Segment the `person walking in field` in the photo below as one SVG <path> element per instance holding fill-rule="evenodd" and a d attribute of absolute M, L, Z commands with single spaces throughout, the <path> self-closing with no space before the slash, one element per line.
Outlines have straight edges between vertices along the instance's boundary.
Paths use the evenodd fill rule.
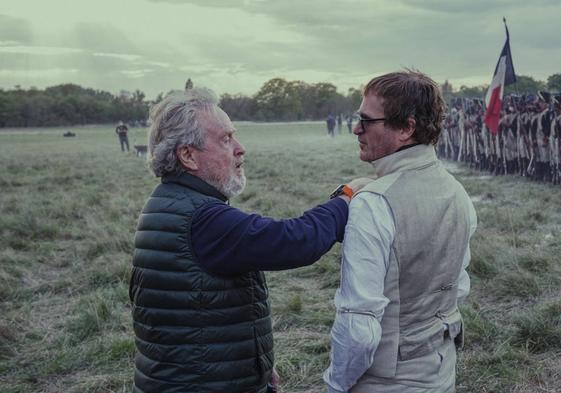
<path fill-rule="evenodd" d="M 339 113 L 337 116 L 337 125 L 338 133 L 341 134 L 342 128 L 342 115 Z"/>
<path fill-rule="evenodd" d="M 129 294 L 132 305 L 132 312 L 137 351 L 133 392 L 138 393 L 204 392 L 225 393 L 264 393 L 278 387 L 279 377 L 274 370 L 272 326 L 267 286 L 263 270 L 284 270 L 312 264 L 342 238 L 347 219 L 349 198 L 370 180 L 357 179 L 335 192 L 332 199 L 306 212 L 299 218 L 278 220 L 244 212 L 231 206 L 229 200 L 243 191 L 246 181 L 244 171 L 245 149 L 236 138 L 235 129 L 227 114 L 217 106 L 217 98 L 210 90 L 195 87 L 184 91 L 172 92 L 150 110 L 151 126 L 149 137 L 150 168 L 161 181 L 146 202 L 138 221 Z"/>
<path fill-rule="evenodd" d="M 373 165 L 377 178 L 358 192 L 351 201 L 342 250 L 341 281 L 335 297 L 337 313 L 331 332 L 331 360 L 323 376 L 329 392 L 376 393 L 428 393 L 453 392 L 455 388 L 456 349 L 463 344 L 463 327 L 458 305 L 469 293 L 470 283 L 466 270 L 470 259 L 469 241 L 476 228 L 476 213 L 469 197 L 461 184 L 448 173 L 436 156 L 434 146 L 438 141 L 444 117 L 445 107 L 438 85 L 423 73 L 410 70 L 383 75 L 373 79 L 366 85 L 359 111 L 359 118 L 354 130 L 360 146 L 360 159 Z"/>
<path fill-rule="evenodd" d="M 121 150 L 123 153 L 125 150 L 125 146 L 128 153 L 129 149 L 128 132 L 128 128 L 121 120 L 118 125 L 115 130 L 115 131 L 118 136 L 120 144 Z"/>
<path fill-rule="evenodd" d="M 353 115 L 352 113 L 348 113 L 346 118 L 346 122 L 349 134 L 352 134 L 353 119 Z"/>
<path fill-rule="evenodd" d="M 326 118 L 326 123 L 328 134 L 329 136 L 334 137 L 335 134 L 334 133 L 336 121 L 335 118 L 332 113 L 328 113 L 327 120 Z"/>

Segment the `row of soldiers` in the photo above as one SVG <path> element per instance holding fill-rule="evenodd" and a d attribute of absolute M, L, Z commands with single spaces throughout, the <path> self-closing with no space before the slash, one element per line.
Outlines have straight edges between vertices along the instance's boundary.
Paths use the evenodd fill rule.
<path fill-rule="evenodd" d="M 535 95 L 511 95 L 505 96 L 498 132 L 493 134 L 484 123 L 485 107 L 483 100 L 475 99 L 456 98 L 452 100 L 449 111 L 437 149 L 439 157 L 467 163 L 470 167 L 495 174 L 517 174 L 539 181 L 561 184 L 561 144 L 561 95 L 553 95 L 544 91 Z"/>

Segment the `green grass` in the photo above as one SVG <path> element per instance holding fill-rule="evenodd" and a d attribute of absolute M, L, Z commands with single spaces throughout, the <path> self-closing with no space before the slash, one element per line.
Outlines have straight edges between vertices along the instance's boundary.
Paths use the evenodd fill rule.
<path fill-rule="evenodd" d="M 549 304 L 542 305 L 537 309 L 532 310 L 528 313 L 522 314 L 519 318 L 515 320 L 516 331 L 514 340 L 518 344 L 535 353 L 547 352 L 551 350 L 561 350 L 561 301 L 557 301 Z"/>
<path fill-rule="evenodd" d="M 146 171 L 145 162 L 131 153 L 122 155 L 112 127 L 78 127 L 76 138 L 61 138 L 66 128 L 0 131 L 0 285 L 0 392 L 129 392 L 133 375 L 134 344 L 127 290 L 136 218 L 157 180 Z M 458 392 L 561 392 L 561 297 L 559 289 L 561 280 L 561 187 L 534 183 L 518 177 L 490 178 L 460 166 L 457 176 L 474 198 L 480 224 L 472 242 L 472 293 L 462 307 L 466 328 L 466 346 L 458 361 Z M 297 216 L 326 198 L 335 186 L 354 177 L 372 175 L 371 167 L 358 160 L 355 138 L 347 134 L 327 139 L 323 123 L 287 124 L 237 124 L 239 138 L 246 148 L 247 189 L 231 203 L 245 210 L 279 218 Z M 273 312 L 277 366 L 283 381 L 283 392 L 324 392 L 321 375 L 329 360 L 329 332 L 334 316 L 333 295 L 339 283 L 340 248 L 338 244 L 315 265 L 290 271 L 267 273 Z M 131 129 L 131 145 L 145 142 L 145 130 Z"/>

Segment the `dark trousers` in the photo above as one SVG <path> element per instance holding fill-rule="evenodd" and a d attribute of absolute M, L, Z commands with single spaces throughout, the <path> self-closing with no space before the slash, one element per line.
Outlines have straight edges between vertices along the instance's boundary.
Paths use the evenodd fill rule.
<path fill-rule="evenodd" d="M 126 150 L 129 151 L 129 143 L 128 138 L 125 134 L 125 136 L 119 136 L 119 140 L 121 148 L 121 151 L 124 152 L 125 150 L 125 144 L 126 146 Z"/>

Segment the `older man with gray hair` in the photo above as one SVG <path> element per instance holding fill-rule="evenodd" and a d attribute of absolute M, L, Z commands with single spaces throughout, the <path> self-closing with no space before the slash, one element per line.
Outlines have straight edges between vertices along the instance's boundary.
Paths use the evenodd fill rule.
<path fill-rule="evenodd" d="M 137 350 L 134 392 L 194 392 L 265 393 L 269 383 L 278 384 L 278 375 L 274 372 L 272 329 L 267 287 L 263 270 L 282 270 L 313 264 L 336 243 L 342 239 L 347 218 L 349 198 L 368 180 L 359 179 L 339 188 L 329 201 L 306 212 L 300 218 L 280 220 L 245 213 L 229 205 L 228 200 L 242 192 L 246 182 L 244 171 L 244 147 L 236 140 L 234 126 L 224 111 L 219 108 L 214 94 L 208 89 L 195 88 L 180 92 L 173 92 L 152 108 L 149 144 L 151 169 L 161 181 L 147 201 L 140 216 L 135 239 L 134 265 L 129 289 Z"/>

